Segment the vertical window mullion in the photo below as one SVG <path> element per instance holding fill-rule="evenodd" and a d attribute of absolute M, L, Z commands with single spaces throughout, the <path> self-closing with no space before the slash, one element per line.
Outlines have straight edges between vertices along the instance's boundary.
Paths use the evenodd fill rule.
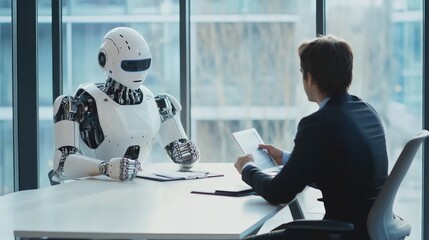
<path fill-rule="evenodd" d="M 53 95 L 53 103 L 57 97 L 62 94 L 63 88 L 63 72 L 62 49 L 62 0 L 52 0 L 52 72 L 53 76 L 52 80 L 53 92 L 52 97 Z"/>
<path fill-rule="evenodd" d="M 39 157 L 38 148 L 38 80 L 37 57 L 37 0 L 32 1 L 18 0 L 13 2 L 12 21 L 13 51 L 12 55 L 13 63 L 13 121 L 14 161 L 15 191 L 38 188 L 38 162 Z"/>
<path fill-rule="evenodd" d="M 327 34 L 326 33 L 326 15 L 325 0 L 317 0 L 316 3 L 316 36 L 320 34 L 321 35 Z"/>
<path fill-rule="evenodd" d="M 191 137 L 190 120 L 190 104 L 191 100 L 190 83 L 191 82 L 190 75 L 190 34 L 189 30 L 190 24 L 190 5 L 189 0 L 180 0 L 179 22 L 180 34 L 180 99 L 182 107 L 181 116 L 181 120 L 185 131 L 189 137 Z"/>

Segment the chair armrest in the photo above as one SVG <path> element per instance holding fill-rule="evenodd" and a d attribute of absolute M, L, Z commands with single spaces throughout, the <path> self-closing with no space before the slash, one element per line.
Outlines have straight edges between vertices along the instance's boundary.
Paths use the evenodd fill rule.
<path fill-rule="evenodd" d="M 296 220 L 291 222 L 283 224 L 272 230 L 287 229 L 292 229 L 311 230 L 315 230 L 329 232 L 344 232 L 351 231 L 354 229 L 354 225 L 352 223 L 340 221 L 332 220 Z"/>
<path fill-rule="evenodd" d="M 294 220 L 303 219 L 304 219 L 304 215 L 299 203 L 297 199 L 293 199 L 288 205 L 289 209 Z"/>

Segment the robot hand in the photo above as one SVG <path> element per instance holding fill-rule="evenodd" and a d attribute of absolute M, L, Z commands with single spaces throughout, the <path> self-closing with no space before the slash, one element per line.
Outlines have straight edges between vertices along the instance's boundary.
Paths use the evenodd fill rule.
<path fill-rule="evenodd" d="M 166 146 L 166 150 L 169 156 L 175 163 L 179 164 L 182 168 L 187 169 L 192 168 L 193 164 L 199 160 L 200 156 L 200 152 L 198 148 L 192 140 L 185 139 L 181 139 L 173 142 Z"/>
<path fill-rule="evenodd" d="M 127 158 L 113 158 L 108 162 L 104 162 L 100 164 L 99 169 L 100 173 L 108 176 L 115 179 L 124 180 L 130 180 L 134 179 L 137 175 L 138 171 L 142 170 L 141 169 L 141 165 L 139 161 L 138 160 L 134 160 Z"/>

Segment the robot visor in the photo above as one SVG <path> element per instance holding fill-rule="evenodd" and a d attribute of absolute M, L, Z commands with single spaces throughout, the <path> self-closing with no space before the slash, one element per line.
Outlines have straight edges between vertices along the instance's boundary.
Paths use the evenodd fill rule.
<path fill-rule="evenodd" d="M 149 59 L 131 60 L 123 60 L 121 63 L 121 68 L 125 71 L 134 72 L 148 70 L 151 64 L 151 58 L 147 58 Z"/>

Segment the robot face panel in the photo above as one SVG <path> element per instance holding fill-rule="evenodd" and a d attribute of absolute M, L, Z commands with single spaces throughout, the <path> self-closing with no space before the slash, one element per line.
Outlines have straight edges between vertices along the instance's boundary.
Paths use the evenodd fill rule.
<path fill-rule="evenodd" d="M 121 68 L 125 71 L 134 72 L 143 71 L 149 69 L 151 63 L 151 59 L 143 59 L 139 60 L 123 60 L 121 63 Z"/>
<path fill-rule="evenodd" d="M 100 47 L 98 57 L 98 63 L 102 69 L 107 75 L 123 85 L 134 90 L 139 88 L 147 76 L 151 63 L 151 54 L 148 46 L 142 35 L 133 29 L 125 27 L 119 27 L 111 30 L 107 33 Z"/>

